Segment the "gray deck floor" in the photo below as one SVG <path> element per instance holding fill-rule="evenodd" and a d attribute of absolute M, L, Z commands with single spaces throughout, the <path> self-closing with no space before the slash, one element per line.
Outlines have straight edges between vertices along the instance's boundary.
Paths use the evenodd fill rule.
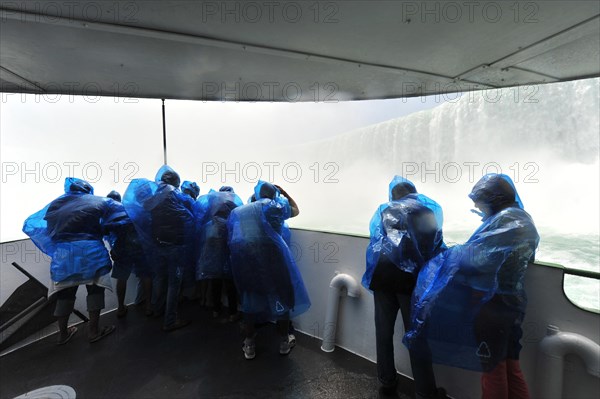
<path fill-rule="evenodd" d="M 241 334 L 237 323 L 219 323 L 211 318 L 208 311 L 196 305 L 182 306 L 181 317 L 192 320 L 191 326 L 169 333 L 161 331 L 161 319 L 147 319 L 139 310 L 132 306 L 126 318 L 117 320 L 114 311 L 102 317 L 102 324 L 115 324 L 118 328 L 113 334 L 94 344 L 87 343 L 85 324 L 80 324 L 76 336 L 66 346 L 55 345 L 56 336 L 51 336 L 0 358 L 0 398 L 10 398 L 48 385 L 67 385 L 74 388 L 78 398 L 373 398 L 384 397 L 378 393 L 375 364 L 339 348 L 332 353 L 324 353 L 319 349 L 320 341 L 300 333 L 296 333 L 298 344 L 289 356 L 281 356 L 278 352 L 278 341 L 274 326 L 268 325 L 258 330 L 256 359 L 249 361 L 244 359 L 241 349 Z M 401 389 L 410 392 L 410 384 L 403 380 Z M 397 397 L 404 398 L 409 397 L 399 393 Z"/>

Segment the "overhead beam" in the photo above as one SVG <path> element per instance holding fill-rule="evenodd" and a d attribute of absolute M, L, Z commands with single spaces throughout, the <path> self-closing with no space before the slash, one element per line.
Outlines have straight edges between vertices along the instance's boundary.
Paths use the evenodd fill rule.
<path fill-rule="evenodd" d="M 592 17 L 550 36 L 536 42 L 500 59 L 476 67 L 466 71 L 455 77 L 458 81 L 464 79 L 473 81 L 472 77 L 479 74 L 482 70 L 489 69 L 502 69 L 513 68 L 523 70 L 536 75 L 540 76 L 540 81 L 550 82 L 561 80 L 557 77 L 517 67 L 514 66 L 559 47 L 592 34 L 600 35 L 600 15 L 596 15 Z"/>
<path fill-rule="evenodd" d="M 555 34 L 530 45 L 505 57 L 490 64 L 490 66 L 500 68 L 510 67 L 526 61 L 561 46 L 582 38 L 591 34 L 600 34 L 600 14 L 599 14 Z"/>
<path fill-rule="evenodd" d="M 203 36 L 159 30 L 136 26 L 124 25 L 54 16 L 0 7 L 0 11 L 3 20 L 15 20 L 20 22 L 58 25 L 63 27 L 97 31 L 125 35 L 190 44 L 200 45 L 253 53 L 328 64 L 350 66 L 395 74 L 425 80 L 440 80 L 444 83 L 453 83 L 458 82 L 455 78 L 438 74 L 388 65 L 378 64 L 320 54 L 267 46 Z M 490 86 L 483 85 L 477 82 L 471 82 L 466 79 L 460 79 L 461 82 L 482 88 L 489 88 Z"/>
<path fill-rule="evenodd" d="M 21 88 L 33 91 L 46 92 L 42 87 L 31 81 L 10 70 L 6 67 L 0 66 L 0 77 L 4 80 L 17 86 Z"/>

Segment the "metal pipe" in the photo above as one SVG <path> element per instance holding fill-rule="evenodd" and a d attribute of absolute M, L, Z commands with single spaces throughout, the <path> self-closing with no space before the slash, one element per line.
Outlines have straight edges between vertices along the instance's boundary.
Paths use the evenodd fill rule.
<path fill-rule="evenodd" d="M 360 297 L 360 287 L 356 280 L 351 276 L 347 274 L 338 274 L 330 281 L 329 296 L 327 306 L 323 339 L 321 349 L 326 352 L 333 352 L 335 348 L 335 338 L 337 326 L 337 320 L 339 305 L 339 299 L 342 288 L 346 288 L 347 294 L 350 297 Z"/>
<path fill-rule="evenodd" d="M 536 397 L 548 399 L 558 399 L 562 398 L 563 380 L 564 356 L 568 354 L 574 354 L 581 358 L 585 365 L 588 373 L 596 377 L 600 377 L 600 346 L 596 343 L 588 338 L 578 334 L 566 332 L 561 332 L 557 326 L 549 325 L 547 328 L 547 336 L 540 342 L 537 362 Z"/>
<path fill-rule="evenodd" d="M 167 165 L 167 147 L 166 126 L 165 105 L 165 99 L 162 99 L 162 114 L 163 134 L 163 149 L 164 161 L 164 165 Z"/>
<path fill-rule="evenodd" d="M 39 298 L 33 303 L 16 315 L 0 326 L 0 332 L 2 332 L 14 324 L 18 321 L 26 316 L 30 316 L 33 311 L 41 306 L 46 300 L 46 296 Z M 1 339 L 2 341 L 9 336 L 2 336 Z"/>

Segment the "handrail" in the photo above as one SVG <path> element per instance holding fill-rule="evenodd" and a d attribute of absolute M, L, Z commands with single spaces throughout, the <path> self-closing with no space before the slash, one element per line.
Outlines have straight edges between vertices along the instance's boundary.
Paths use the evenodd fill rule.
<path fill-rule="evenodd" d="M 582 277 L 600 280 L 600 273 L 592 271 L 578 269 L 564 268 L 564 274 L 572 275 Z"/>
<path fill-rule="evenodd" d="M 43 284 L 36 278 L 17 263 L 16 262 L 12 262 L 12 264 L 15 268 L 21 272 L 31 280 L 35 282 L 45 289 L 47 292 L 47 287 Z M 89 320 L 85 315 L 76 309 L 73 309 L 73 313 L 80 318 L 83 322 L 88 322 Z M 47 296 L 44 298 L 47 299 Z"/>
<path fill-rule="evenodd" d="M 568 268 L 561 265 L 557 265 L 553 267 L 558 266 L 564 270 L 564 274 L 593 279 L 600 280 L 600 273 L 592 271 L 579 269 Z M 299 227 L 291 227 L 291 230 L 295 230 L 328 234 L 332 235 L 336 235 L 368 239 L 370 237 L 367 235 L 354 234 L 346 233 L 311 229 Z M 0 243 L 1 244 L 11 243 L 21 241 L 26 241 L 30 238 L 24 238 Z M 539 266 L 548 266 L 543 262 L 539 262 L 537 261 L 532 263 Z"/>
<path fill-rule="evenodd" d="M 22 267 L 16 262 L 12 262 L 11 264 L 18 270 L 25 275 L 28 279 L 33 281 L 47 291 L 47 287 L 43 284 L 36 278 L 30 273 Z"/>
<path fill-rule="evenodd" d="M 2 332 L 8 328 L 24 317 L 29 315 L 32 311 L 36 309 L 46 301 L 46 296 L 39 298 L 25 309 L 0 326 L 0 332 Z"/>

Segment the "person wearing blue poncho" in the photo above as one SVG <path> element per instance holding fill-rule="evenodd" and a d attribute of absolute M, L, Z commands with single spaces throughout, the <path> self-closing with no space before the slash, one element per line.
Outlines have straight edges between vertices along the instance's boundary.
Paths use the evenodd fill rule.
<path fill-rule="evenodd" d="M 253 359 L 255 355 L 255 323 L 276 320 L 280 338 L 279 353 L 286 356 L 295 344 L 295 337 L 289 333 L 290 318 L 305 312 L 310 306 L 310 301 L 300 273 L 288 246 L 281 236 L 284 220 L 296 216 L 299 212 L 296 203 L 282 188 L 260 180 L 254 189 L 256 201 L 233 210 L 228 220 L 229 244 L 231 255 L 231 266 L 244 317 L 244 327 L 245 339 L 243 345 L 245 359 Z"/>
<path fill-rule="evenodd" d="M 412 329 L 405 335 L 405 342 L 409 348 L 414 347 L 417 342 L 425 340 L 429 343 L 434 362 L 482 372 L 482 398 L 529 398 L 528 389 L 519 365 L 520 339 L 522 335 L 521 324 L 523 320 L 526 304 L 524 280 L 528 263 L 532 260 L 539 241 L 539 236 L 532 219 L 524 209 L 513 182 L 508 176 L 500 174 L 487 174 L 475 185 L 469 196 L 480 211 L 483 223 L 474 233 L 465 244 L 453 247 L 429 261 L 422 269 L 419 275 L 413 301 Z"/>
<path fill-rule="evenodd" d="M 105 224 L 120 207 L 113 200 L 93 195 L 93 187 L 86 181 L 70 177 L 65 180 L 65 194 L 57 198 L 44 208 L 25 220 L 23 230 L 40 250 L 51 257 L 50 271 L 52 280 L 49 295 L 57 295 L 55 314 L 58 320 L 59 332 L 59 344 L 66 344 L 77 331 L 77 327 L 68 327 L 69 316 L 73 310 L 78 286 L 85 283 L 87 290 L 87 306 L 90 317 L 88 336 L 90 342 L 95 342 L 114 331 L 114 325 L 99 328 L 100 311 L 104 308 L 104 288 L 111 289 L 110 277 L 111 261 L 103 242 Z"/>
<path fill-rule="evenodd" d="M 125 300 L 127 281 L 133 270 L 139 280 L 137 288 L 137 293 L 135 303 L 138 304 L 145 302 L 146 312 L 150 312 L 150 301 L 152 289 L 152 274 L 145 257 L 138 235 L 132 222 L 121 203 L 121 196 L 118 192 L 113 190 L 106 197 L 112 199 L 120 205 L 119 211 L 113 213 L 111 219 L 107 221 L 105 228 L 109 233 L 108 240 L 111 248 L 110 253 L 113 264 L 112 277 L 117 280 L 116 289 L 118 304 L 117 313 L 117 317 L 124 317 L 127 313 L 127 308 L 125 305 Z"/>
<path fill-rule="evenodd" d="M 229 321 L 236 321 L 239 317 L 237 309 L 238 305 L 237 295 L 232 276 L 229 258 L 230 253 L 227 241 L 228 239 L 227 220 L 233 209 L 244 204 L 235 193 L 232 187 L 224 186 L 217 191 L 211 190 L 208 194 L 203 196 L 196 202 L 198 230 L 199 253 L 196 265 L 196 279 L 206 283 L 210 288 L 213 317 L 219 318 L 222 306 L 221 299 L 224 290 L 227 297 L 228 307 L 228 313 L 227 317 Z"/>
<path fill-rule="evenodd" d="M 195 244 L 193 249 L 190 253 L 189 259 L 186 261 L 186 265 L 184 269 L 184 274 L 182 278 L 181 293 L 181 298 L 193 298 L 197 295 L 197 291 L 195 275 L 195 265 L 197 257 L 197 247 Z M 180 188 L 182 193 L 188 196 L 193 200 L 196 201 L 200 193 L 200 188 L 196 182 L 188 181 L 187 180 L 182 182 Z M 197 230 L 194 235 L 198 234 Z M 193 218 L 197 218 L 195 214 Z"/>
<path fill-rule="evenodd" d="M 193 200 L 197 199 L 200 193 L 200 189 L 196 182 L 186 181 L 185 180 L 181 185 L 181 189 L 182 193 L 183 193 L 190 196 Z"/>
<path fill-rule="evenodd" d="M 178 318 L 177 309 L 182 280 L 187 268 L 192 266 L 190 260 L 192 256 L 194 227 L 193 199 L 179 191 L 180 177 L 170 166 L 164 165 L 158 172 L 154 181 L 143 179 L 134 179 L 130 184 L 125 194 L 123 203 L 128 214 L 135 226 L 147 257 L 151 262 L 154 278 L 151 304 L 154 316 L 159 316 L 164 312 L 163 331 L 171 331 L 186 326 L 190 322 Z"/>
<path fill-rule="evenodd" d="M 406 329 L 410 326 L 410 302 L 418 273 L 425 262 L 445 249 L 442 232 L 443 217 L 441 207 L 434 201 L 422 194 L 418 194 L 416 188 L 412 182 L 400 176 L 395 176 L 389 186 L 389 202 L 380 205 L 370 221 L 370 241 L 366 255 L 366 269 L 362 281 L 363 286 L 374 293 L 378 377 L 383 395 L 395 393 L 398 379 L 394 361 L 394 347 L 393 343 L 394 327 L 399 309 Z M 437 388 L 433 371 L 431 359 L 426 353 L 413 354 L 411 350 L 410 358 L 417 398 L 446 398 L 445 391 Z"/>
<path fill-rule="evenodd" d="M 287 223 L 287 222 L 284 221 L 282 226 L 281 229 L 281 235 L 284 240 L 289 247 L 291 244 L 291 232 Z M 247 202 L 247 203 L 251 203 L 256 201 L 256 197 L 254 193 L 249 198 Z M 279 188 L 281 187 L 277 186 L 275 186 Z"/>

